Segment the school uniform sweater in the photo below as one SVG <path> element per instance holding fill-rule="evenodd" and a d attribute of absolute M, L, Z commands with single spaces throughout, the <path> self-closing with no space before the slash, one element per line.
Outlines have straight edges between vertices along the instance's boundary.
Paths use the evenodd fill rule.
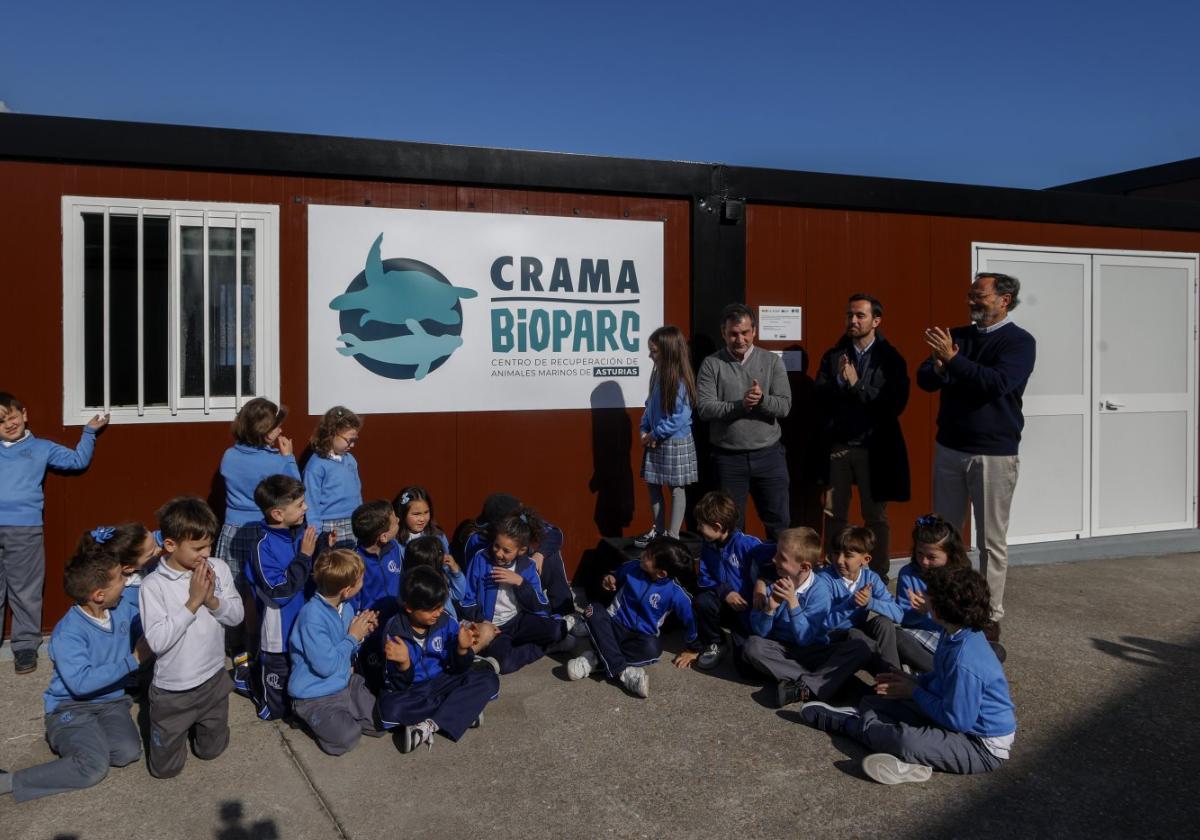
<path fill-rule="evenodd" d="M 970 454 L 1008 456 L 1017 454 L 1023 428 L 1023 392 L 1034 367 L 1037 343 L 1031 334 L 1012 322 L 1006 322 L 997 329 L 986 330 L 975 325 L 951 329 L 951 337 L 960 350 L 944 367 L 944 376 L 936 373 L 929 359 L 918 368 L 917 381 L 922 390 L 941 392 L 936 441 L 943 446 Z"/>
<path fill-rule="evenodd" d="M 194 614 L 185 607 L 192 573 L 175 569 L 165 560 L 159 563 L 154 572 L 146 576 L 140 588 L 140 609 L 146 641 L 156 655 L 153 684 L 162 690 L 183 691 L 201 685 L 225 666 L 225 627 L 237 626 L 243 619 L 243 601 L 236 591 L 228 566 L 217 557 L 206 560 L 216 574 L 214 594 L 219 603 L 214 612 L 202 603 Z"/>
<path fill-rule="evenodd" d="M 291 455 L 284 456 L 276 449 L 268 447 L 254 447 L 240 442 L 225 451 L 220 464 L 220 472 L 224 480 L 226 489 L 226 500 L 225 523 L 240 526 L 261 518 L 262 514 L 254 499 L 255 489 L 264 478 L 278 473 L 300 480 L 301 476 L 295 457 Z"/>
<path fill-rule="evenodd" d="M 96 440 L 96 431 L 85 426 L 78 444 L 74 450 L 48 440 L 38 438 L 27 430 L 23 438 L 11 444 L 0 445 L 0 526 L 41 526 L 44 501 L 43 485 L 47 467 L 62 470 L 83 470 L 90 464 Z"/>
<path fill-rule="evenodd" d="M 757 569 L 747 556 L 762 544 L 761 540 L 735 529 L 724 545 L 719 546 L 706 540 L 702 545 L 699 564 L 698 586 L 700 590 L 714 590 L 722 601 L 732 591 L 738 591 L 748 602 L 752 596 L 754 584 L 757 577 Z"/>
<path fill-rule="evenodd" d="M 424 632 L 423 636 L 415 631 L 408 613 L 402 610 L 389 621 L 384 635 L 385 639 L 398 638 L 406 645 L 411 663 L 409 669 L 401 670 L 398 663 L 386 660 L 383 691 L 403 691 L 431 680 L 444 673 L 461 673 L 469 667 L 474 658 L 474 652 L 469 648 L 464 655 L 459 656 L 457 638 L 460 626 L 454 618 L 442 613 L 434 625 Z"/>
<path fill-rule="evenodd" d="M 65 702 L 106 702 L 124 697 L 125 678 L 139 667 L 132 651 L 130 636 L 131 626 L 137 615 L 137 606 L 123 600 L 109 612 L 109 627 L 103 628 L 78 606 L 73 606 L 55 626 L 49 645 L 49 654 L 54 667 L 49 685 L 43 695 L 45 711 L 48 715 Z"/>
<path fill-rule="evenodd" d="M 848 587 L 833 564 L 818 573 L 827 577 L 832 597 L 830 612 L 826 620 L 826 628 L 828 632 L 847 630 L 864 622 L 868 612 L 873 611 L 889 618 L 898 623 L 902 621 L 902 611 L 878 575 L 867 567 L 861 568 L 855 581 Z M 858 607 L 854 594 L 865 587 L 870 590 L 871 596 L 866 606 Z"/>
<path fill-rule="evenodd" d="M 258 529 L 259 536 L 254 544 L 249 563 L 243 568 L 259 609 L 261 650 L 270 653 L 285 653 L 291 630 L 305 601 L 304 592 L 310 578 L 313 558 L 300 550 L 304 529 L 274 527 L 263 521 L 242 527 Z"/>
<path fill-rule="evenodd" d="M 658 637 L 662 625 L 672 613 L 676 614 L 683 625 L 685 642 L 691 647 L 695 646 L 698 635 L 690 597 L 684 589 L 672 578 L 653 578 L 641 569 L 639 561 L 633 560 L 621 565 L 616 571 L 617 593 L 608 609 L 609 614 L 615 622 L 628 630 L 648 636 Z"/>
<path fill-rule="evenodd" d="M 380 628 L 396 612 L 403 567 L 404 548 L 394 539 L 382 547 L 378 554 L 370 553 L 360 542 L 355 548 L 364 564 L 363 587 L 353 600 L 352 604 L 354 611 L 371 610 L 379 612 Z"/>
<path fill-rule="evenodd" d="M 801 586 L 803 590 L 797 593 L 797 606 L 793 608 L 786 603 L 780 604 L 773 613 L 762 610 L 752 610 L 750 616 L 751 631 L 755 635 L 792 645 L 803 647 L 828 644 L 828 635 L 826 624 L 833 601 L 834 592 L 829 577 L 813 571 Z M 769 586 L 779 577 L 774 568 L 765 569 L 762 578 Z"/>
<path fill-rule="evenodd" d="M 925 594 L 927 590 L 927 585 L 920 575 L 920 568 L 917 564 L 910 562 L 903 567 L 897 576 L 896 595 L 896 601 L 902 612 L 902 626 L 909 628 L 937 633 L 941 632 L 941 626 L 931 618 L 929 614 L 913 609 L 908 594 L 909 590 L 918 594 Z"/>
<path fill-rule="evenodd" d="M 1003 670 L 982 632 L 964 628 L 951 635 L 943 631 L 934 658 L 933 671 L 920 676 L 912 698 L 924 714 L 940 726 L 950 730 L 984 738 L 996 738 L 1013 734 L 1016 729 L 1015 710 Z"/>
<path fill-rule="evenodd" d="M 654 439 L 658 441 L 687 438 L 692 432 L 692 409 L 685 386 L 680 382 L 674 408 L 668 413 L 662 409 L 661 385 L 656 374 L 653 378 L 640 424 L 640 432 L 651 433 Z"/>
<path fill-rule="evenodd" d="M 492 621 L 495 614 L 497 597 L 502 585 L 492 579 L 492 569 L 501 567 L 492 563 L 491 553 L 486 549 L 481 549 L 472 558 L 466 570 L 466 590 L 461 605 L 463 616 L 469 619 Z M 525 556 L 516 559 L 508 568 L 517 572 L 522 578 L 521 584 L 511 586 L 512 594 L 519 611 L 545 616 L 549 614 L 549 603 L 544 591 L 534 563 L 529 557 Z"/>
<path fill-rule="evenodd" d="M 363 503 L 361 483 L 356 459 L 349 451 L 339 456 L 324 456 L 314 454 L 308 461 L 304 470 L 305 497 L 308 508 L 308 522 L 321 529 L 323 523 L 350 518 L 356 508 Z"/>
<path fill-rule="evenodd" d="M 344 602 L 336 607 L 318 593 L 310 599 L 301 610 L 289 636 L 289 660 L 291 667 L 288 683 L 288 693 L 295 699 L 311 699 L 333 695 L 342 690 L 349 684 L 353 657 L 360 647 L 360 641 L 349 633 L 349 627 L 355 615 L 355 611 L 350 604 Z"/>

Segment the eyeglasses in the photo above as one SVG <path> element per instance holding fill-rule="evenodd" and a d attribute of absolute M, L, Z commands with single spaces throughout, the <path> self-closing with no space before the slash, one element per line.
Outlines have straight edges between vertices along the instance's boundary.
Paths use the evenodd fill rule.
<path fill-rule="evenodd" d="M 341 434 L 337 434 L 336 437 L 340 439 L 346 444 L 347 448 L 354 448 L 357 442 L 357 438 L 349 438 Z"/>
<path fill-rule="evenodd" d="M 984 292 L 978 292 L 972 291 L 967 293 L 966 298 L 969 301 L 982 301 L 987 299 L 987 298 L 996 296 L 995 292 L 991 290 Z"/>

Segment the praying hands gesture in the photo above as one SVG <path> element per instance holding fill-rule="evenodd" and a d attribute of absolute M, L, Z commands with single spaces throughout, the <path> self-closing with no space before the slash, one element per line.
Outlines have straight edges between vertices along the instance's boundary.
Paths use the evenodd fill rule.
<path fill-rule="evenodd" d="M 364 610 L 356 615 L 352 620 L 350 624 L 347 632 L 354 637 L 361 643 L 378 625 L 378 612 L 371 610 Z"/>
<path fill-rule="evenodd" d="M 750 388 L 746 391 L 742 402 L 746 411 L 751 411 L 762 402 L 763 392 L 761 387 L 757 380 L 753 380 Z"/>
<path fill-rule="evenodd" d="M 840 358 L 839 363 L 839 375 L 850 387 L 854 387 L 858 381 L 858 376 L 856 368 L 847 355 L 843 353 Z"/>

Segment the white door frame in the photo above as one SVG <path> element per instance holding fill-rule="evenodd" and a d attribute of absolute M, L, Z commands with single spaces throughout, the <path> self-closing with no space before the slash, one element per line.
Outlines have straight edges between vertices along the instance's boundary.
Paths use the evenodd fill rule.
<path fill-rule="evenodd" d="M 971 242 L 972 278 L 980 269 L 980 253 L 986 251 L 996 251 L 1029 254 L 1122 257 L 1137 259 L 1168 259 L 1189 264 L 1191 283 L 1191 304 L 1189 314 L 1189 327 L 1192 331 L 1188 364 L 1188 379 L 1192 391 L 1187 458 L 1190 520 L 1166 527 L 1156 526 L 1131 527 L 1119 529 L 1098 529 L 1096 524 L 1098 487 L 1096 483 L 1098 454 L 1096 428 L 1101 408 L 1097 403 L 1099 368 L 1095 360 L 1095 336 L 1092 326 L 1096 316 L 1097 296 L 1095 292 L 1095 260 L 1091 261 L 1087 279 L 1089 307 L 1085 332 L 1088 341 L 1086 360 L 1089 369 L 1086 376 L 1089 388 L 1090 420 L 1088 426 L 1089 457 L 1084 460 L 1089 486 L 1085 487 L 1084 505 L 1086 526 L 1089 530 L 1085 536 L 1189 529 L 1197 527 L 1197 421 L 1200 414 L 1200 389 L 1197 385 L 1198 317 L 1200 294 L 1200 254 L 1186 252 L 1041 246 L 1006 243 Z M 1075 535 L 1048 534 L 1038 538 L 1023 539 L 1018 541 L 1049 541 Z"/>

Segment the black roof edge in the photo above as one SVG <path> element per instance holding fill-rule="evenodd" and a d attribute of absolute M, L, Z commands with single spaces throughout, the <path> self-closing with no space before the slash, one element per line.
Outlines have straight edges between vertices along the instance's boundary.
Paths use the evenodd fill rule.
<path fill-rule="evenodd" d="M 1180 182 L 1200 179 L 1200 157 L 1196 157 L 1107 175 L 1065 184 L 1049 188 L 1056 191 L 1099 193 L 1124 195 L 1131 191 Z"/>
<path fill-rule="evenodd" d="M 685 162 L 636 159 L 273 132 L 32 115 L 0 114 L 0 159 L 6 159 L 394 181 L 484 187 L 682 198 L 712 195 L 716 188 L 722 196 L 754 203 L 1057 223 L 1178 230 L 1200 230 L 1200 203 L 1073 192 L 1064 189 L 1034 190 Z"/>

